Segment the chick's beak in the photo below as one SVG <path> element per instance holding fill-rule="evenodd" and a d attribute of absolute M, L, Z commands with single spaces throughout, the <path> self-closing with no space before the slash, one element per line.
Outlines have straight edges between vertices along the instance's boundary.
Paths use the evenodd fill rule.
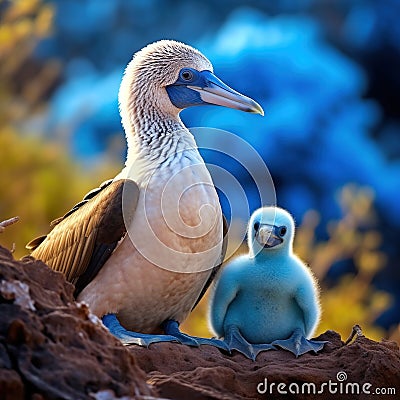
<path fill-rule="evenodd" d="M 279 236 L 278 231 L 279 228 L 277 226 L 265 224 L 262 224 L 256 233 L 256 239 L 259 243 L 259 244 L 265 248 L 272 248 L 282 243 L 283 239 Z"/>

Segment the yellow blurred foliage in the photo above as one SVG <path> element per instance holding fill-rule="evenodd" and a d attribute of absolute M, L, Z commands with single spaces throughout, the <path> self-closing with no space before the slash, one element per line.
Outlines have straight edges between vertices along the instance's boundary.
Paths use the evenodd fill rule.
<path fill-rule="evenodd" d="M 113 165 L 104 158 L 102 165 L 89 171 L 84 170 L 70 159 L 63 144 L 54 142 L 50 138 L 46 139 L 32 131 L 28 122 L 36 117 L 46 105 L 48 94 L 60 74 L 60 65 L 55 61 L 41 63 L 32 58 L 32 53 L 39 41 L 51 33 L 53 14 L 52 4 L 38 0 L 14 0 L 1 4 L 2 10 L 0 17 L 0 196 L 0 221 L 18 215 L 21 222 L 7 228 L 7 232 L 0 237 L 0 243 L 9 248 L 16 244 L 15 257 L 26 255 L 25 244 L 34 237 L 49 232 L 49 222 L 64 213 L 80 200 L 83 195 L 102 181 L 115 175 L 118 167 Z"/>
<path fill-rule="evenodd" d="M 0 58 L 3 68 L 7 65 L 2 63 L 14 58 L 16 51 L 22 45 L 25 49 L 35 45 L 38 40 L 48 36 L 51 32 L 53 13 L 52 5 L 43 3 L 38 0 L 15 0 L 13 1 L 7 1 L 8 5 L 5 10 L 1 15 L 0 26 Z"/>
<path fill-rule="evenodd" d="M 8 1 L 0 0 L 7 5 L 2 4 L 3 9 L 0 15 L 0 124 L 14 124 L 19 125 L 35 111 L 41 107 L 43 102 L 47 100 L 48 94 L 59 78 L 61 68 L 60 63 L 54 60 L 46 63 L 36 60 L 31 56 L 38 42 L 51 34 L 52 24 L 54 12 L 51 4 L 37 0 L 20 0 Z"/>
<path fill-rule="evenodd" d="M 106 161 L 96 168 L 87 170 L 71 161 L 64 149 L 60 144 L 31 135 L 21 135 L 9 129 L 1 131 L 0 140 L 1 155 L 0 160 L 0 221 L 15 216 L 20 216 L 20 222 L 8 228 L 6 234 L 0 236 L 0 243 L 4 246 L 11 248 L 13 243 L 16 243 L 16 257 L 26 255 L 25 244 L 36 236 L 47 233 L 49 229 L 49 221 L 61 216 L 82 198 L 84 194 L 95 187 L 103 181 L 114 176 L 119 167 Z"/>
<path fill-rule="evenodd" d="M 325 242 L 317 242 L 314 233 L 319 221 L 318 213 L 312 212 L 306 214 L 296 236 L 295 248 L 298 255 L 308 263 L 320 281 L 322 290 L 321 299 L 323 314 L 317 333 L 321 333 L 328 329 L 336 330 L 344 337 L 350 333 L 353 325 L 357 323 L 361 325 L 365 334 L 374 339 L 378 340 L 388 335 L 383 329 L 374 325 L 374 321 L 390 304 L 389 294 L 375 290 L 371 282 L 376 273 L 386 265 L 386 257 L 379 249 L 382 240 L 379 232 L 374 229 L 376 218 L 373 208 L 374 194 L 370 188 L 360 188 L 353 185 L 348 185 L 342 189 L 339 195 L 339 203 L 342 209 L 343 215 L 341 220 L 332 222 L 328 225 L 329 239 Z M 355 274 L 343 276 L 337 285 L 328 288 L 324 279 L 328 271 L 333 264 L 345 260 L 351 261 L 355 268 Z"/>

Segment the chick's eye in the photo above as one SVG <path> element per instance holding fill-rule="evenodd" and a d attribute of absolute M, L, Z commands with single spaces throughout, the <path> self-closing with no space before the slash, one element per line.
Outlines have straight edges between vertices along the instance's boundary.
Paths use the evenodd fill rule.
<path fill-rule="evenodd" d="M 192 80 L 194 75 L 192 71 L 188 70 L 183 70 L 181 73 L 181 78 L 186 81 L 188 81 Z"/>
<path fill-rule="evenodd" d="M 279 229 L 279 236 L 283 237 L 286 233 L 287 232 L 287 228 L 285 226 L 281 226 Z"/>
<path fill-rule="evenodd" d="M 253 226 L 255 231 L 257 232 L 260 226 L 260 224 L 257 220 L 254 224 L 254 226 Z"/>

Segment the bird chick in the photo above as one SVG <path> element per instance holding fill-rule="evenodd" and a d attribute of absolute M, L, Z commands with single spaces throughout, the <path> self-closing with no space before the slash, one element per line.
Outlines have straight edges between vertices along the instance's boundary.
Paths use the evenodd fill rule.
<path fill-rule="evenodd" d="M 318 285 L 310 270 L 293 252 L 293 242 L 295 231 L 294 219 L 286 210 L 275 207 L 263 207 L 254 212 L 248 225 L 248 239 L 249 253 L 236 258 L 225 266 L 215 286 L 210 308 L 210 325 L 217 336 L 223 338 L 231 350 L 236 350 L 254 360 L 260 351 L 274 349 L 278 346 L 294 353 L 296 357 L 307 352 L 321 350 L 325 342 L 321 342 L 309 340 L 317 327 L 321 314 Z"/>

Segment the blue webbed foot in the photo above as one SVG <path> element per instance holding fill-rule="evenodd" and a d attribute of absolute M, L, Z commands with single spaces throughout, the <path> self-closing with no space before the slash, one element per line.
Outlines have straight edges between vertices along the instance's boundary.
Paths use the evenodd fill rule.
<path fill-rule="evenodd" d="M 309 340 L 305 337 L 300 329 L 295 330 L 290 338 L 285 340 L 275 340 L 272 345 L 280 347 L 293 353 L 297 357 L 308 352 L 312 351 L 316 353 L 321 350 L 327 342 L 325 341 L 319 341 Z"/>
<path fill-rule="evenodd" d="M 275 349 L 271 344 L 252 344 L 247 341 L 241 334 L 237 326 L 230 325 L 227 329 L 225 333 L 225 338 L 224 340 L 227 344 L 230 350 L 235 350 L 241 353 L 250 359 L 254 361 L 260 352 L 268 350 Z"/>
<path fill-rule="evenodd" d="M 116 338 L 120 340 L 124 345 L 135 344 L 140 346 L 147 347 L 152 343 L 163 342 L 171 342 L 173 341 L 178 342 L 178 339 L 176 337 L 165 335 L 158 335 L 146 334 L 135 332 L 130 331 L 122 327 L 115 314 L 108 314 L 102 317 L 102 322 Z"/>
<path fill-rule="evenodd" d="M 227 344 L 220 340 L 216 339 L 211 339 L 192 336 L 185 334 L 180 331 L 178 322 L 173 320 L 166 320 L 163 325 L 164 331 L 166 335 L 175 337 L 179 343 L 190 346 L 197 347 L 201 345 L 210 345 L 218 348 L 225 351 L 229 352 L 229 348 L 228 348 Z"/>

